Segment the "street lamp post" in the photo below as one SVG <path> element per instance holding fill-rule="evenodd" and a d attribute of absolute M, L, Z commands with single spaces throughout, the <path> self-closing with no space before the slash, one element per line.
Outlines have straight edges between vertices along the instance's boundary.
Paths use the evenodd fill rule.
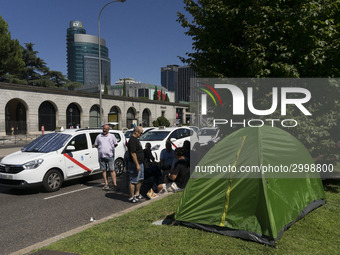
<path fill-rule="evenodd" d="M 104 5 L 100 11 L 99 15 L 98 16 L 98 48 L 99 74 L 99 86 L 100 104 L 100 124 L 104 123 L 102 121 L 102 87 L 101 70 L 101 50 L 100 33 L 100 17 L 103 10 L 106 6 L 112 3 L 118 2 L 122 2 L 122 3 L 126 1 L 127 0 L 113 0 L 115 1 L 111 1 Z"/>

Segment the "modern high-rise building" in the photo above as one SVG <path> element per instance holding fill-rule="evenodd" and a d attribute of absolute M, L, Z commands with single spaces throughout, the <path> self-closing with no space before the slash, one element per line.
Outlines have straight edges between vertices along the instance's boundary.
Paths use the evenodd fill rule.
<path fill-rule="evenodd" d="M 189 66 L 178 67 L 178 88 L 176 92 L 176 101 L 179 102 L 183 101 L 186 102 L 190 102 L 190 80 L 191 78 L 195 78 L 197 77 L 197 73 Z"/>
<path fill-rule="evenodd" d="M 67 61 L 68 79 L 75 82 L 79 82 L 83 84 L 83 87 L 87 87 L 88 91 L 94 92 L 99 90 L 99 66 L 98 53 L 99 49 L 98 44 L 98 37 L 96 36 L 86 34 L 86 32 L 81 21 L 71 21 L 70 26 L 67 30 Z M 108 51 L 105 40 L 101 38 L 100 42 L 101 46 L 101 71 L 102 84 L 106 84 L 110 87 L 111 81 L 111 64 Z"/>
<path fill-rule="evenodd" d="M 170 91 L 175 91 L 175 102 L 190 102 L 190 79 L 197 77 L 197 73 L 189 66 L 185 66 L 181 67 L 177 65 L 167 65 L 167 67 L 161 67 L 161 85 Z"/>
<path fill-rule="evenodd" d="M 178 65 L 167 65 L 167 67 L 162 67 L 161 70 L 161 85 L 167 89 L 169 91 L 175 91 L 177 86 L 178 74 Z"/>

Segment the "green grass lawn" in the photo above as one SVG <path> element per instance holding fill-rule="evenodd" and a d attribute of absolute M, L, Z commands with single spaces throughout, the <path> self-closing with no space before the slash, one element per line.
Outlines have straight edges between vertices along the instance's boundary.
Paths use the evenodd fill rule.
<path fill-rule="evenodd" d="M 156 226 L 151 223 L 175 212 L 182 193 L 177 193 L 150 204 L 144 207 L 86 230 L 73 236 L 61 240 L 43 249 L 54 250 L 82 254 L 199 254 L 340 254 L 340 181 L 333 180 L 324 183 L 327 200 L 327 204 L 313 211 L 286 231 L 277 243 L 275 248 L 248 241 L 180 226 Z"/>

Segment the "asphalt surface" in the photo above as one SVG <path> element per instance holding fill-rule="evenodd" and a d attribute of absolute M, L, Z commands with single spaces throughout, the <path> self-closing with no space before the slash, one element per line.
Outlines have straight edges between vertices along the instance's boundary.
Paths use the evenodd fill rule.
<path fill-rule="evenodd" d="M 127 192 L 127 182 L 125 174 L 118 178 L 117 182 L 120 189 L 118 192 L 112 191 L 107 192 L 102 190 L 103 182 L 101 175 L 98 175 L 76 180 L 65 182 L 63 186 L 58 192 L 46 193 L 40 187 L 35 188 L 19 190 L 4 187 L 0 187 L 0 255 L 9 254 L 76 228 L 90 223 L 91 216 L 95 220 L 99 220 L 126 209 L 134 205 L 127 202 L 128 197 Z M 0 158 L 11 152 L 8 150 L 16 151 L 17 149 L 12 148 L 5 151 L 0 148 Z"/>

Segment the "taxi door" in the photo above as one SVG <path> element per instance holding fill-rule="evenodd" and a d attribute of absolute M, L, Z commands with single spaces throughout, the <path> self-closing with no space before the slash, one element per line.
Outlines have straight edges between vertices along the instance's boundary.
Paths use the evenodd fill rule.
<path fill-rule="evenodd" d="M 68 177 L 79 176 L 83 175 L 85 173 L 90 173 L 92 170 L 91 162 L 93 160 L 90 154 L 89 147 L 88 138 L 87 140 L 86 134 L 79 134 L 72 138 L 65 148 L 69 146 L 73 146 L 75 150 L 69 151 L 65 150 L 63 154 L 65 161 L 65 172 Z"/>

